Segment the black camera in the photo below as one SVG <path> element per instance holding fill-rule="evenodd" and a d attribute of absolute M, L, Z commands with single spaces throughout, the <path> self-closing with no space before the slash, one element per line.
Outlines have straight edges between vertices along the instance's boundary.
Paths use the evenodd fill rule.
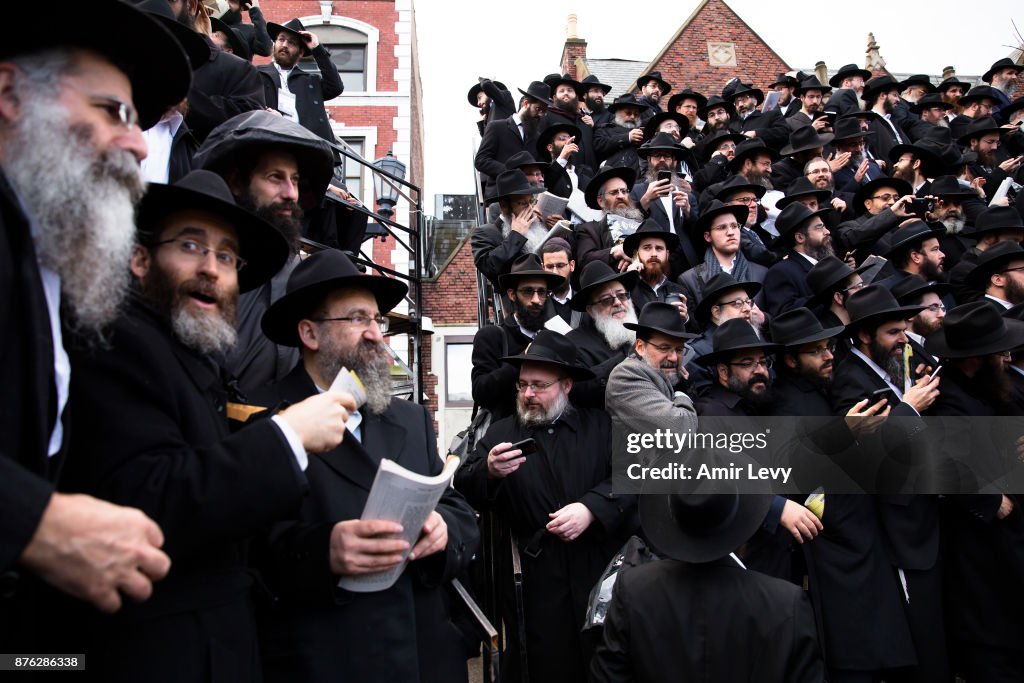
<path fill-rule="evenodd" d="M 907 212 L 913 214 L 920 218 L 924 219 L 927 212 L 931 212 L 934 207 L 934 203 L 932 200 L 925 198 L 912 198 L 907 204 Z"/>

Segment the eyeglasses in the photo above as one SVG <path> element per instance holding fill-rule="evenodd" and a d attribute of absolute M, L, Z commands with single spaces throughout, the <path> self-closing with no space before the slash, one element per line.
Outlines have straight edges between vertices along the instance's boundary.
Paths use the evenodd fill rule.
<path fill-rule="evenodd" d="M 668 344 L 654 344 L 649 342 L 645 342 L 650 346 L 664 354 L 672 353 L 673 352 L 680 356 L 684 354 L 685 349 L 684 345 L 675 346 Z"/>
<path fill-rule="evenodd" d="M 746 359 L 742 361 L 729 363 L 730 366 L 739 367 L 745 370 L 750 370 L 759 366 L 763 367 L 767 370 L 771 368 L 773 364 L 771 359 L 765 358 L 760 360 L 750 359 Z"/>
<path fill-rule="evenodd" d="M 871 199 L 876 199 L 880 200 L 884 202 L 895 201 L 900 198 L 900 194 L 890 194 L 885 194 L 872 196 Z"/>
<path fill-rule="evenodd" d="M 755 197 L 749 197 L 741 198 L 737 197 L 729 200 L 728 204 L 742 204 L 750 206 L 758 205 L 760 204 L 759 200 Z"/>
<path fill-rule="evenodd" d="M 603 297 L 593 302 L 592 305 L 604 308 L 612 306 L 615 302 L 624 303 L 630 299 L 630 295 L 626 291 L 621 291 L 614 294 Z"/>
<path fill-rule="evenodd" d="M 228 250 L 216 250 L 194 239 L 179 236 L 166 240 L 157 242 L 154 246 L 159 246 L 173 243 L 178 245 L 178 253 L 198 261 L 204 259 L 212 252 L 219 267 L 225 270 L 232 270 L 241 271 L 247 262 L 232 251 Z"/>
<path fill-rule="evenodd" d="M 542 299 L 546 299 L 550 294 L 549 290 L 545 288 L 523 287 L 516 289 L 516 291 L 519 295 L 528 299 L 532 299 L 536 296 Z"/>
<path fill-rule="evenodd" d="M 941 303 L 935 303 L 924 307 L 925 309 L 931 311 L 935 313 L 941 312 L 945 312 L 947 310 L 945 306 Z"/>
<path fill-rule="evenodd" d="M 1021 267 L 1009 268 L 1001 272 L 1006 273 L 1020 271 L 1024 270 L 1024 266 Z"/>
<path fill-rule="evenodd" d="M 387 332 L 389 325 L 389 319 L 379 314 L 373 316 L 363 315 L 358 315 L 343 317 L 328 317 L 313 319 L 313 322 L 346 322 L 360 329 L 368 329 L 371 322 L 375 322 L 382 334 Z"/>
<path fill-rule="evenodd" d="M 737 309 L 742 309 L 746 307 L 752 307 L 753 303 L 753 299 L 747 298 L 744 299 L 738 298 L 734 300 L 718 302 L 719 307 L 731 306 Z"/>
<path fill-rule="evenodd" d="M 620 188 L 601 192 L 602 196 L 626 196 L 629 192 L 628 188 Z"/>
<path fill-rule="evenodd" d="M 517 392 L 523 392 L 528 389 L 533 391 L 536 394 L 541 392 L 547 389 L 553 385 L 561 381 L 562 377 L 548 382 L 529 382 L 517 381 L 516 386 Z"/>
<path fill-rule="evenodd" d="M 73 88 L 90 100 L 90 106 L 103 110 L 113 123 L 119 124 L 128 130 L 134 129 L 138 124 L 138 114 L 133 105 L 116 97 L 89 92 L 77 88 Z"/>
<path fill-rule="evenodd" d="M 648 160 L 654 160 L 663 159 L 674 160 L 674 155 L 669 152 L 652 152 L 648 154 Z"/>
<path fill-rule="evenodd" d="M 849 287 L 844 289 L 843 291 L 848 292 L 854 292 L 859 290 L 867 286 L 867 283 L 862 281 L 852 285 Z"/>
<path fill-rule="evenodd" d="M 816 347 L 815 349 L 807 351 L 799 351 L 799 353 L 811 356 L 816 358 L 821 356 L 825 353 L 833 354 L 835 350 L 836 346 L 835 342 L 830 342 L 823 346 Z"/>

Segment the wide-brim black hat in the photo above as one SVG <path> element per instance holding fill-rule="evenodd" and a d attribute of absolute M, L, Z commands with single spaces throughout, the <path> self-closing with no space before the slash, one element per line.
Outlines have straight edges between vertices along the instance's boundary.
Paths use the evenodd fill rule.
<path fill-rule="evenodd" d="M 999 232 L 1007 230 L 1015 230 L 1024 231 L 1024 221 L 1015 207 L 1005 206 L 994 206 L 986 209 L 976 216 L 972 226 L 967 226 L 961 234 L 968 236 L 974 236 L 989 232 Z"/>
<path fill-rule="evenodd" d="M 854 269 L 836 256 L 827 256 L 812 267 L 806 276 L 808 286 L 814 294 L 807 302 L 809 306 L 824 302 L 831 297 L 837 286 L 842 283 L 853 274 L 858 274 L 870 269 L 873 265 L 867 264 Z"/>
<path fill-rule="evenodd" d="M 847 64 L 840 68 L 834 76 L 829 79 L 829 84 L 835 88 L 840 88 L 843 80 L 848 77 L 860 75 L 866 83 L 872 76 L 870 71 L 858 67 L 854 64 Z"/>
<path fill-rule="evenodd" d="M 622 244 L 625 255 L 632 258 L 642 241 L 648 238 L 660 238 L 666 243 L 666 247 L 669 252 L 675 251 L 679 244 L 679 237 L 673 232 L 665 229 L 653 219 L 646 219 L 635 232 L 624 239 Z"/>
<path fill-rule="evenodd" d="M 700 138 L 695 147 L 697 154 L 701 160 L 707 162 L 717 147 L 724 141 L 730 140 L 736 145 L 747 139 L 743 134 L 734 132 L 726 128 L 720 129 L 710 136 Z"/>
<path fill-rule="evenodd" d="M 645 305 L 639 314 L 637 323 L 623 323 L 624 327 L 642 333 L 658 332 L 674 338 L 683 339 L 696 339 L 699 335 L 686 332 L 684 323 L 679 313 L 679 309 L 670 303 L 658 301 L 651 301 Z"/>
<path fill-rule="evenodd" d="M 773 82 L 769 83 L 765 88 L 773 88 L 777 86 L 784 86 L 796 89 L 800 84 L 800 79 L 788 73 L 780 73 Z"/>
<path fill-rule="evenodd" d="M 978 193 L 967 187 L 963 186 L 955 176 L 951 175 L 942 175 L 934 178 L 928 190 L 928 194 L 944 200 L 951 200 L 965 201 L 971 199 L 979 199 Z"/>
<path fill-rule="evenodd" d="M 973 87 L 964 94 L 957 102 L 958 106 L 963 107 L 971 103 L 985 99 L 990 99 L 997 102 L 999 99 L 991 86 L 983 85 Z"/>
<path fill-rule="evenodd" d="M 635 286 L 639 278 L 639 273 L 633 269 L 622 272 L 615 271 L 605 261 L 593 261 L 584 268 L 580 277 L 580 290 L 570 299 L 570 305 L 573 310 L 585 311 L 594 292 L 606 284 L 615 281 L 619 281 L 628 292 Z"/>
<path fill-rule="evenodd" d="M 521 353 L 515 355 L 502 357 L 501 360 L 517 367 L 527 362 L 545 364 L 555 366 L 564 371 L 572 378 L 576 380 L 585 380 L 594 378 L 594 373 L 589 369 L 579 365 L 577 359 L 578 353 L 575 344 L 562 334 L 543 328 Z"/>
<path fill-rule="evenodd" d="M 989 69 L 982 75 L 982 82 L 991 83 L 993 77 L 996 72 L 1008 68 L 1014 68 L 1018 74 L 1024 71 L 1024 66 L 1018 65 L 1014 61 L 1007 57 L 1008 58 L 1002 58 L 993 63 Z"/>
<path fill-rule="evenodd" d="M 467 98 L 471 106 L 475 108 L 477 107 L 477 95 L 484 90 L 481 83 L 477 83 L 471 87 L 467 94 Z M 493 84 L 497 86 L 499 89 L 507 91 L 508 89 L 506 85 L 499 81 L 493 81 Z"/>
<path fill-rule="evenodd" d="M 794 202 L 806 197 L 816 196 L 820 207 L 829 208 L 832 197 L 832 191 L 818 188 L 805 176 L 801 175 L 796 178 L 786 190 L 786 195 L 777 201 L 775 205 L 777 209 L 781 211 Z"/>
<path fill-rule="evenodd" d="M 646 83 L 652 80 L 656 81 L 660 85 L 661 91 L 661 96 L 667 95 L 672 89 L 672 85 L 663 79 L 660 71 L 652 71 L 640 76 L 637 80 L 637 89 L 642 89 Z"/>
<path fill-rule="evenodd" d="M 129 0 L 138 9 L 146 13 L 153 18 L 171 33 L 178 41 L 188 57 L 192 70 L 199 68 L 211 60 L 214 50 L 204 37 L 191 28 L 179 22 L 172 11 L 168 2 L 159 0 Z"/>
<path fill-rule="evenodd" d="M 641 524 L 646 536 L 660 554 L 678 560 L 693 563 L 708 563 L 726 556 L 749 540 L 763 523 L 774 498 L 770 493 L 738 494 L 733 483 L 709 482 L 705 487 L 720 491 L 727 486 L 731 493 L 651 494 L 640 496 L 639 513 Z M 734 458 L 729 465 L 737 464 Z"/>
<path fill-rule="evenodd" d="M 946 91 L 955 86 L 959 86 L 966 92 L 970 85 L 968 82 L 959 80 L 956 76 L 952 76 L 945 79 L 936 87 L 937 92 L 941 93 Z"/>
<path fill-rule="evenodd" d="M 945 226 L 939 223 L 931 225 L 922 220 L 912 220 L 888 233 L 887 245 L 882 249 L 877 249 L 876 253 L 881 256 L 886 257 L 914 243 L 933 238 L 941 238 L 946 232 Z"/>
<path fill-rule="evenodd" d="M 745 160 L 749 158 L 755 158 L 760 155 L 768 155 L 773 162 L 778 160 L 780 157 L 779 153 L 769 147 L 759 138 L 745 140 L 737 145 L 737 147 L 734 158 L 728 162 L 728 168 L 735 173 L 742 165 Z"/>
<path fill-rule="evenodd" d="M 831 133 L 825 133 L 819 134 L 812 126 L 808 125 L 799 128 L 790 133 L 788 144 L 780 150 L 781 155 L 786 156 L 823 147 L 833 141 L 835 136 Z"/>
<path fill-rule="evenodd" d="M 289 277 L 286 287 L 286 293 L 269 307 L 262 317 L 261 326 L 264 333 L 270 340 L 280 345 L 297 347 L 302 345 L 297 330 L 298 322 L 310 314 L 311 310 L 331 292 L 340 289 L 361 289 L 369 291 L 377 301 L 379 311 L 382 315 L 387 313 L 403 300 L 408 290 L 407 285 L 400 280 L 383 276 L 362 274 L 344 252 L 334 249 L 325 249 L 310 256 L 297 265 Z"/>
<path fill-rule="evenodd" d="M 618 166 L 604 169 L 593 177 L 586 187 L 584 195 L 587 206 L 596 210 L 601 210 L 601 208 L 597 203 L 597 197 L 601 190 L 601 187 L 609 180 L 613 178 L 621 178 L 626 184 L 628 189 L 632 188 L 636 180 L 636 172 L 632 167 L 624 166 Z"/>
<path fill-rule="evenodd" d="M 957 141 L 962 145 L 966 146 L 971 138 L 979 138 L 990 133 L 1002 134 L 1008 132 L 1006 129 L 1001 128 L 995 118 L 991 116 L 985 116 L 976 119 L 969 124 L 957 138 Z"/>
<path fill-rule="evenodd" d="M 240 32 L 234 29 L 217 17 L 210 17 L 212 31 L 224 33 L 232 50 L 235 55 L 247 61 L 251 61 L 252 54 L 247 42 Z"/>
<path fill-rule="evenodd" d="M 284 32 L 297 41 L 301 47 L 303 56 L 312 54 L 312 53 L 299 31 L 306 31 L 306 29 L 298 18 L 294 18 L 282 25 L 272 22 L 267 22 L 266 26 L 268 34 L 272 41 L 276 41 L 278 34 Z"/>
<path fill-rule="evenodd" d="M 931 82 L 929 77 L 924 74 L 916 74 L 910 76 L 897 84 L 901 93 L 911 86 L 916 85 L 924 86 L 927 93 L 934 93 L 936 89 L 935 85 Z"/>
<path fill-rule="evenodd" d="M 951 291 L 951 285 L 941 282 L 929 282 L 920 276 L 900 271 L 903 275 L 889 285 L 890 290 L 900 305 L 912 305 L 911 302 L 918 303 L 924 294 L 931 292 L 941 296 Z"/>
<path fill-rule="evenodd" d="M 754 193 L 759 200 L 767 193 L 767 189 L 763 185 L 751 183 L 744 177 L 739 175 L 734 175 L 722 182 L 716 183 L 709 187 L 710 194 L 715 198 L 723 202 L 727 201 L 730 197 L 740 192 L 748 191 Z"/>
<path fill-rule="evenodd" d="M 953 105 L 945 101 L 939 93 L 933 92 L 922 97 L 915 103 L 909 105 L 909 108 L 912 113 L 919 115 L 924 109 L 928 109 L 934 107 L 940 107 L 948 111 L 953 109 Z"/>
<path fill-rule="evenodd" d="M 514 196 L 539 194 L 545 191 L 543 187 L 538 187 L 530 183 L 523 171 L 518 168 L 512 168 L 504 171 L 497 176 L 492 191 L 486 199 L 487 204 L 496 202 L 501 199 Z"/>
<path fill-rule="evenodd" d="M 836 121 L 833 127 L 833 140 L 838 141 L 847 140 L 856 138 L 873 136 L 873 132 L 869 130 L 865 131 L 861 129 L 859 117 L 855 116 L 840 116 Z"/>
<path fill-rule="evenodd" d="M 710 319 L 710 310 L 712 306 L 717 305 L 717 300 L 723 292 L 739 288 L 743 289 L 749 298 L 754 298 L 762 289 L 762 284 L 755 281 L 738 281 L 731 275 L 727 273 L 719 273 L 710 279 L 704 286 L 701 299 L 698 303 L 695 312 L 698 321 L 705 322 Z"/>
<path fill-rule="evenodd" d="M 721 107 L 727 111 L 731 119 L 735 119 L 737 115 L 735 108 L 731 101 L 717 95 L 713 95 L 707 99 L 706 104 L 698 109 L 698 116 L 702 119 L 706 120 L 708 111 L 714 109 Z"/>
<path fill-rule="evenodd" d="M 642 157 L 645 158 L 655 151 L 661 151 L 671 153 L 677 160 L 690 156 L 689 151 L 675 140 L 673 136 L 667 133 L 657 133 L 653 137 L 643 144 L 637 150 L 637 154 Z"/>
<path fill-rule="evenodd" d="M 301 125 L 277 114 L 262 110 L 255 110 L 232 117 L 212 130 L 193 157 L 193 162 L 198 166 L 226 176 L 247 159 L 256 158 L 271 151 L 282 151 L 295 157 L 300 177 L 300 205 L 307 211 L 320 205 L 331 179 L 334 167 L 334 156 L 327 142 Z"/>
<path fill-rule="evenodd" d="M 652 139 L 657 135 L 659 126 L 664 122 L 668 120 L 673 120 L 680 126 L 680 135 L 685 136 L 688 132 L 690 128 L 690 122 L 686 117 L 673 111 L 666 111 L 655 114 L 644 126 L 644 138 L 648 140 Z"/>
<path fill-rule="evenodd" d="M 502 291 L 515 288 L 519 280 L 525 278 L 543 279 L 549 288 L 553 290 L 558 288 L 565 283 L 565 278 L 553 272 L 545 270 L 540 259 L 536 254 L 529 253 L 518 256 L 511 265 L 509 272 L 499 276 L 499 286 Z"/>
<path fill-rule="evenodd" d="M 667 110 L 675 112 L 677 107 L 686 99 L 694 99 L 697 103 L 698 111 L 707 104 L 708 100 L 704 95 L 689 88 L 685 88 L 673 95 L 668 101 Z"/>
<path fill-rule="evenodd" d="M 867 80 L 860 98 L 866 102 L 873 102 L 878 93 L 887 91 L 891 89 L 900 90 L 899 84 L 892 76 L 886 75 L 882 75 Z"/>
<path fill-rule="evenodd" d="M 536 145 L 536 150 L 540 158 L 544 158 L 549 156 L 546 146 L 551 143 L 554 136 L 562 132 L 566 132 L 573 136 L 576 140 L 581 141 L 581 132 L 578 126 L 570 123 L 561 122 L 549 125 L 541 132 Z"/>
<path fill-rule="evenodd" d="M 555 93 L 558 86 L 564 83 L 570 85 L 574 90 L 578 97 L 582 97 L 581 90 L 582 84 L 567 74 L 560 74 L 556 73 L 545 76 L 543 82 L 549 87 L 552 97 Z"/>
<path fill-rule="evenodd" d="M 274 226 L 239 206 L 224 179 L 212 171 L 194 170 L 172 185 L 150 183 L 139 205 L 137 221 L 140 231 L 156 235 L 166 217 L 182 211 L 203 211 L 216 215 L 234 227 L 239 245 L 239 256 L 246 264 L 238 273 L 239 290 L 243 292 L 251 290 L 267 281 L 279 271 L 288 258 L 290 249 L 286 239 Z"/>
<path fill-rule="evenodd" d="M 1009 105 L 1005 106 L 1000 109 L 1000 115 L 1008 122 L 1012 114 L 1024 108 L 1024 96 L 1021 96 L 1012 101 Z"/>
<path fill-rule="evenodd" d="M 705 366 L 713 365 L 725 359 L 737 351 L 753 349 L 760 349 L 767 355 L 775 353 L 782 349 L 781 345 L 773 343 L 759 337 L 751 324 L 744 318 L 733 318 L 722 323 L 714 332 L 712 339 L 713 347 L 712 351 L 694 359 L 698 363 Z"/>
<path fill-rule="evenodd" d="M 734 103 L 736 98 L 745 95 L 750 95 L 754 97 L 759 107 L 764 100 L 764 94 L 762 90 L 753 86 L 753 84 L 744 84 L 741 80 L 737 79 L 727 85 L 723 90 L 722 97 Z"/>
<path fill-rule="evenodd" d="M 642 111 L 647 108 L 646 105 L 638 101 L 633 93 L 626 93 L 615 98 L 612 104 L 606 106 L 606 109 L 613 114 L 619 109 L 627 107 L 631 107 L 635 108 L 639 111 Z"/>
<path fill-rule="evenodd" d="M 800 83 L 794 90 L 794 95 L 798 96 L 810 90 L 818 90 L 822 92 L 822 94 L 830 93 L 833 88 L 829 85 L 822 84 L 816 77 L 812 76 L 800 82 Z"/>
<path fill-rule="evenodd" d="M 40 25 L 39 7 L 31 3 L 13 3 L 4 8 L 5 20 L 12 29 L 9 38 L 0 49 L 0 58 L 11 58 L 57 47 L 81 48 L 93 52 L 109 61 L 126 75 L 132 89 L 132 102 L 139 116 L 139 126 L 144 130 L 155 124 L 168 109 L 185 98 L 191 85 L 192 67 L 188 54 L 171 29 L 154 16 L 126 3 L 114 0 L 100 0 L 89 3 L 67 3 L 61 5 L 59 21 L 46 22 L 45 37 L 26 28 Z M 118 33 L 115 40 L 111 36 L 112 27 L 116 27 Z"/>
<path fill-rule="evenodd" d="M 808 221 L 816 216 L 823 217 L 832 210 L 830 206 L 813 211 L 802 203 L 799 202 L 790 203 L 781 210 L 775 220 L 775 226 L 779 233 L 780 237 L 785 237 L 802 226 Z"/>
<path fill-rule="evenodd" d="M 776 316 L 771 323 L 771 331 L 772 341 L 784 347 L 795 347 L 832 338 L 844 332 L 845 326 L 839 326 L 824 328 L 819 320 L 808 308 L 801 307 L 790 310 Z"/>
<path fill-rule="evenodd" d="M 890 291 L 881 284 L 873 284 L 865 287 L 851 294 L 846 300 L 846 308 L 850 318 L 850 322 L 847 326 L 847 331 L 852 334 L 858 329 L 883 323 L 888 320 L 907 320 L 923 310 L 924 306 L 901 306 Z"/>
<path fill-rule="evenodd" d="M 544 162 L 538 160 L 528 151 L 524 150 L 516 153 L 511 156 L 504 162 L 507 169 L 522 169 L 527 166 L 547 166 Z"/>
<path fill-rule="evenodd" d="M 715 199 L 702 211 L 700 216 L 694 226 L 694 233 L 699 235 L 705 232 L 710 232 L 712 221 L 719 216 L 728 213 L 732 214 L 741 226 L 745 224 L 750 210 L 746 205 L 742 204 L 732 205 L 723 203 L 719 200 Z"/>
<path fill-rule="evenodd" d="M 601 83 L 598 77 L 594 74 L 590 74 L 583 79 L 580 83 L 582 92 L 585 94 L 590 89 L 594 87 L 602 88 L 604 95 L 606 95 L 612 90 L 612 86 L 607 84 Z"/>
<path fill-rule="evenodd" d="M 930 165 L 936 165 L 941 163 L 939 156 L 934 150 L 924 147 L 917 143 L 901 143 L 892 147 L 888 154 L 889 161 L 894 164 L 906 153 L 913 154 L 915 158 L 922 160 L 923 163 Z"/>
<path fill-rule="evenodd" d="M 913 195 L 913 188 L 905 181 L 901 179 L 893 177 L 881 177 L 870 181 L 861 185 L 856 194 L 854 200 L 854 208 L 856 213 L 863 213 L 866 211 L 863 202 L 874 194 L 877 189 L 884 187 L 888 187 L 893 188 L 900 196 Z"/>
<path fill-rule="evenodd" d="M 990 247 L 980 254 L 974 266 L 966 275 L 967 284 L 983 292 L 986 288 L 986 283 L 991 275 L 998 272 L 1000 268 L 1016 260 L 1024 260 L 1024 252 L 1019 243 L 1011 241 L 1003 241 Z"/>
<path fill-rule="evenodd" d="M 1011 318 L 1004 317 L 993 302 L 984 299 L 956 306 L 945 316 L 942 326 L 925 340 L 925 350 L 937 358 L 952 359 L 982 356 L 1009 351 L 1024 345 L 1024 322 Z"/>
<path fill-rule="evenodd" d="M 551 88 L 546 84 L 539 81 L 532 81 L 526 90 L 517 89 L 522 95 L 528 98 L 539 102 L 549 107 L 554 105 L 551 99 Z"/>

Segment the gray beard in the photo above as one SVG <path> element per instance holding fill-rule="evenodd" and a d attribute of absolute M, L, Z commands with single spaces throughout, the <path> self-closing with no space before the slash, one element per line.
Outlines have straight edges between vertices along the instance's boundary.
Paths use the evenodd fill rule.
<path fill-rule="evenodd" d="M 62 298 L 69 308 L 71 329 L 101 338 L 103 329 L 116 317 L 127 293 L 130 281 L 129 262 L 135 239 L 134 205 L 141 197 L 144 189 L 138 162 L 129 152 L 117 148 L 101 154 L 94 148 L 92 128 L 81 124 L 70 126 L 63 106 L 47 100 L 47 96 L 21 92 L 22 115 L 4 138 L 2 165 L 11 185 L 23 203 L 36 231 L 34 240 L 41 264 L 60 276 Z"/>
<path fill-rule="evenodd" d="M 825 243 L 812 246 L 808 245 L 806 248 L 807 255 L 818 262 L 827 257 L 835 255 L 834 249 L 831 243 Z"/>
<path fill-rule="evenodd" d="M 616 215 L 640 223 L 646 218 L 640 209 L 633 207 L 616 207 L 616 208 L 606 212 L 606 213 Z"/>
<path fill-rule="evenodd" d="M 524 253 L 535 253 L 542 246 L 549 231 L 545 224 L 538 219 L 534 219 L 531 223 L 527 230 L 526 239 L 526 243 Z M 502 231 L 503 237 L 507 237 L 511 231 L 512 218 L 503 214 L 500 217 L 502 225 Z"/>
<path fill-rule="evenodd" d="M 628 130 L 635 129 L 639 127 L 639 122 L 636 120 L 627 120 L 622 118 L 621 119 L 617 112 L 614 119 L 615 124 Z"/>
<path fill-rule="evenodd" d="M 367 396 L 365 407 L 372 414 L 383 414 L 390 405 L 392 385 L 390 370 L 393 361 L 391 356 L 382 343 L 361 340 L 355 349 L 345 349 L 335 344 L 331 336 L 324 336 L 320 349 L 314 358 L 323 378 L 333 379 L 343 367 L 355 372 L 365 389 Z"/>
<path fill-rule="evenodd" d="M 965 226 L 965 219 L 962 217 L 958 217 L 954 218 L 946 218 L 941 221 L 946 228 L 948 234 L 957 234 L 961 232 Z"/>
<path fill-rule="evenodd" d="M 598 332 L 611 349 L 616 349 L 628 344 L 633 345 L 636 339 L 636 332 L 624 327 L 624 323 L 636 324 L 637 318 L 631 304 L 626 316 L 622 321 L 609 316 L 594 317 L 594 325 Z"/>
<path fill-rule="evenodd" d="M 553 400 L 551 406 L 545 411 L 541 411 L 526 408 L 521 397 L 517 400 L 516 409 L 518 418 L 521 425 L 527 428 L 551 424 L 568 409 L 568 395 L 560 390 L 557 395 Z"/>
<path fill-rule="evenodd" d="M 179 308 L 173 311 L 171 319 L 172 330 L 181 343 L 202 355 L 209 355 L 215 353 L 225 353 L 237 343 L 237 333 L 235 327 L 220 314 L 191 316 L 185 308 Z"/>

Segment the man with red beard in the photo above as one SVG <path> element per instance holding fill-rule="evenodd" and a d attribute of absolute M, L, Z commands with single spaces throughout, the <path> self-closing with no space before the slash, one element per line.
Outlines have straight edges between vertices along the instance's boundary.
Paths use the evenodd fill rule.
<path fill-rule="evenodd" d="M 260 319 L 269 306 L 283 294 L 290 273 L 298 263 L 304 213 L 319 207 L 332 174 L 333 156 L 327 142 L 302 126 L 269 112 L 261 111 L 238 115 L 212 131 L 195 156 L 195 164 L 222 175 L 240 205 L 273 225 L 284 236 L 292 254 L 273 278 L 241 296 L 237 319 L 239 341 L 228 353 L 225 366 L 237 378 L 242 392 L 248 392 L 284 377 L 299 359 L 295 349 L 274 344 L 261 333 Z"/>
<path fill-rule="evenodd" d="M 830 233 L 822 219 L 831 209 L 813 211 L 799 202 L 794 202 L 785 207 L 776 219 L 775 225 L 780 234 L 779 242 L 789 247 L 786 257 L 769 268 L 764 280 L 767 313 L 774 317 L 792 308 L 803 306 L 813 293 L 807 282 L 806 276 L 813 266 L 826 257 L 834 255 Z"/>
<path fill-rule="evenodd" d="M 670 279 L 672 271 L 671 258 L 678 245 L 678 239 L 676 234 L 665 230 L 652 219 L 647 219 L 634 234 L 626 238 L 623 245 L 625 253 L 635 260 L 633 268 L 640 273 L 640 281 L 632 288 L 631 295 L 635 310 L 642 310 L 645 305 L 653 300 L 670 303 L 677 308 L 684 323 L 688 320 L 685 294 L 682 286 Z"/>
<path fill-rule="evenodd" d="M 254 613 L 253 577 L 246 564 L 248 538 L 296 512 L 303 495 L 308 453 L 332 449 L 342 440 L 349 411 L 356 408 L 351 396 L 330 390 L 230 433 L 227 412 L 228 389 L 217 360 L 235 342 L 234 315 L 239 291 L 252 289 L 271 277 L 288 256 L 287 244 L 274 227 L 237 206 L 224 180 L 212 172 L 195 170 L 173 186 L 152 184 L 139 208 L 139 240 L 131 259 L 131 272 L 139 287 L 105 345 L 80 345 L 72 356 L 80 371 L 71 391 L 79 414 L 72 437 L 73 454 L 62 476 L 62 487 L 141 507 L 161 525 L 173 566 L 168 578 L 157 586 L 151 602 L 109 618 L 86 610 L 74 611 L 60 628 L 74 651 L 88 653 L 90 671 L 102 680 L 220 680 L 213 672 L 222 665 L 245 680 L 258 680 L 260 670 Z"/>

